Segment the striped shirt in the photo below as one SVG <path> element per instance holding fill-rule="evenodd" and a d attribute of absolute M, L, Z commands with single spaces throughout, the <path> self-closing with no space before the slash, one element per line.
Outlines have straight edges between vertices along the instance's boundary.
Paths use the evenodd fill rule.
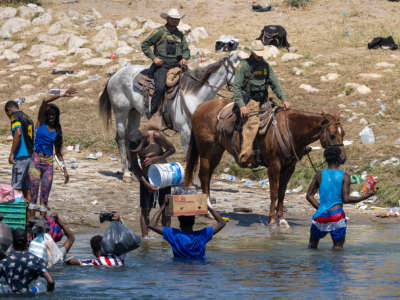
<path fill-rule="evenodd" d="M 80 260 L 80 264 L 83 266 L 98 266 L 115 267 L 119 267 L 124 265 L 124 261 L 120 256 L 110 255 L 108 256 L 100 256 L 96 258 L 84 260 Z"/>

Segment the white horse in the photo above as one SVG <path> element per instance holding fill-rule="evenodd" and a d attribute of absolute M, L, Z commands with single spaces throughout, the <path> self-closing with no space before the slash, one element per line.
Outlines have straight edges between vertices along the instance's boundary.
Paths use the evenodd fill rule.
<path fill-rule="evenodd" d="M 225 57 L 219 61 L 202 68 L 185 72 L 181 81 L 181 90 L 174 99 L 168 101 L 168 110 L 173 129 L 180 133 L 181 137 L 181 143 L 186 153 L 190 139 L 191 127 L 191 116 L 194 112 L 199 104 L 215 97 L 219 89 L 225 85 L 233 82 L 236 67 L 241 62 L 237 52 L 232 52 L 229 56 Z M 127 129 L 139 128 L 141 116 L 144 114 L 145 109 L 144 98 L 140 91 L 133 86 L 133 78 L 147 67 L 140 65 L 129 65 L 116 72 L 108 81 L 102 94 L 99 101 L 99 111 L 108 126 L 111 120 L 111 109 L 114 113 L 116 124 L 116 140 L 118 145 L 121 158 L 123 181 L 129 181 L 131 176 L 127 176 L 127 158 L 125 140 L 125 134 Z"/>

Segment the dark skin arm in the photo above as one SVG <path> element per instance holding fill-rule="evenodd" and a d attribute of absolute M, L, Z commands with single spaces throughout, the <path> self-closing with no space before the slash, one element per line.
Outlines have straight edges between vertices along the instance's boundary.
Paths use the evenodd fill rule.
<path fill-rule="evenodd" d="M 53 278 L 49 272 L 46 272 L 41 275 L 47 280 L 47 291 L 53 291 L 55 287 L 55 282 Z"/>
<path fill-rule="evenodd" d="M 66 250 L 67 254 L 68 253 L 72 246 L 75 240 L 74 234 L 72 232 L 63 222 L 56 212 L 51 214 L 51 215 L 54 219 L 59 225 L 63 230 L 64 232 L 67 237 L 67 239 L 64 243 L 64 245 L 63 245 Z"/>
<path fill-rule="evenodd" d="M 350 196 L 350 177 L 346 172 L 343 177 L 343 185 L 342 194 L 343 202 L 346 203 L 355 203 L 360 202 L 376 194 L 376 192 L 374 191 L 370 191 L 366 193 L 366 194 L 359 197 Z"/>
<path fill-rule="evenodd" d="M 158 188 L 148 182 L 142 169 L 139 165 L 138 162 L 138 158 L 137 153 L 128 151 L 128 158 L 130 162 L 130 165 L 129 170 L 134 173 L 138 180 L 143 183 L 146 187 L 148 189 L 151 191 L 155 191 L 159 189 Z"/>
<path fill-rule="evenodd" d="M 16 128 L 15 132 L 14 133 L 13 140 L 11 148 L 11 151 L 9 157 L 9 162 L 10 164 L 14 164 L 15 162 L 14 158 L 14 154 L 20 143 L 21 139 L 21 128 Z"/>
<path fill-rule="evenodd" d="M 66 260 L 66 264 L 71 265 L 81 265 L 81 264 L 80 260 L 75 258 L 73 258 L 69 259 L 67 262 Z"/>
<path fill-rule="evenodd" d="M 144 163 L 143 161 L 143 166 L 146 167 L 150 166 L 150 165 L 165 161 L 165 159 L 175 153 L 175 151 L 176 151 L 174 146 L 162 133 L 158 132 L 154 132 L 153 137 L 154 137 L 154 141 L 159 145 L 165 150 L 162 155 L 149 158 L 145 159 Z"/>
<path fill-rule="evenodd" d="M 73 97 L 71 96 L 76 93 L 78 92 L 73 88 L 69 88 L 65 93 L 63 96 L 59 95 L 61 94 L 51 96 L 48 98 L 43 100 L 39 110 L 38 116 L 38 120 L 36 126 L 38 127 L 44 124 L 46 120 L 46 118 L 47 104 L 48 104 L 56 100 L 61 97 Z"/>
<path fill-rule="evenodd" d="M 163 235 L 163 234 L 162 225 L 161 227 L 158 223 L 163 211 L 165 208 L 168 202 L 169 201 L 165 201 L 161 207 L 156 213 L 151 220 L 148 226 L 148 228 L 161 235 Z"/>
<path fill-rule="evenodd" d="M 208 209 L 209 211 L 217 222 L 218 223 L 213 226 L 213 235 L 217 234 L 224 226 L 225 228 L 226 223 L 222 218 L 219 213 L 215 211 L 212 207 L 208 206 Z"/>
<path fill-rule="evenodd" d="M 316 200 L 314 196 L 318 191 L 320 185 L 321 179 L 321 172 L 318 172 L 313 179 L 308 189 L 306 196 L 306 198 L 315 209 L 318 209 L 319 203 L 320 202 Z"/>

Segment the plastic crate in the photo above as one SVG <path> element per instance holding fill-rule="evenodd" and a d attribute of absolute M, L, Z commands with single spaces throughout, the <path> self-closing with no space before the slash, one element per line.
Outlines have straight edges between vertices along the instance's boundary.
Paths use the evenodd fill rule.
<path fill-rule="evenodd" d="M 21 228 L 25 229 L 26 225 L 26 204 L 27 203 L 24 202 L 20 203 L 0 203 L 0 212 L 3 216 L 3 218 L 2 222 L 7 224 L 8 225 L 12 228 Z"/>

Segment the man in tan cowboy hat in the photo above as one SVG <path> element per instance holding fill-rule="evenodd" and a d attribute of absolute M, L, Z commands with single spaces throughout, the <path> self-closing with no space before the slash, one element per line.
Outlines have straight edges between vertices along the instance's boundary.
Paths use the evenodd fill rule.
<path fill-rule="evenodd" d="M 268 48 L 265 48 L 260 40 L 256 40 L 251 43 L 251 47 L 244 48 L 251 53 L 249 58 L 242 60 L 236 71 L 233 87 L 234 93 L 234 100 L 240 108 L 240 113 L 245 122 L 243 126 L 242 137 L 243 135 L 242 147 L 238 158 L 240 163 L 245 165 L 249 163 L 252 156 L 253 148 L 253 143 L 259 127 L 259 117 L 256 115 L 249 115 L 249 111 L 258 110 L 260 105 L 268 100 L 268 86 L 270 86 L 278 98 L 282 101 L 285 108 L 289 108 L 290 106 L 282 89 L 272 69 L 265 59 L 268 54 Z"/>
<path fill-rule="evenodd" d="M 151 110 L 150 114 L 153 115 L 158 109 L 165 91 L 166 76 L 169 69 L 182 65 L 187 65 L 187 60 L 190 59 L 190 53 L 188 45 L 182 32 L 177 29 L 180 21 L 184 16 L 177 9 L 173 8 L 166 13 L 161 13 L 161 17 L 167 20 L 167 24 L 154 30 L 143 42 L 141 46 L 143 53 L 153 61 L 150 72 L 153 73 L 155 85 L 155 91 L 151 103 Z"/>

